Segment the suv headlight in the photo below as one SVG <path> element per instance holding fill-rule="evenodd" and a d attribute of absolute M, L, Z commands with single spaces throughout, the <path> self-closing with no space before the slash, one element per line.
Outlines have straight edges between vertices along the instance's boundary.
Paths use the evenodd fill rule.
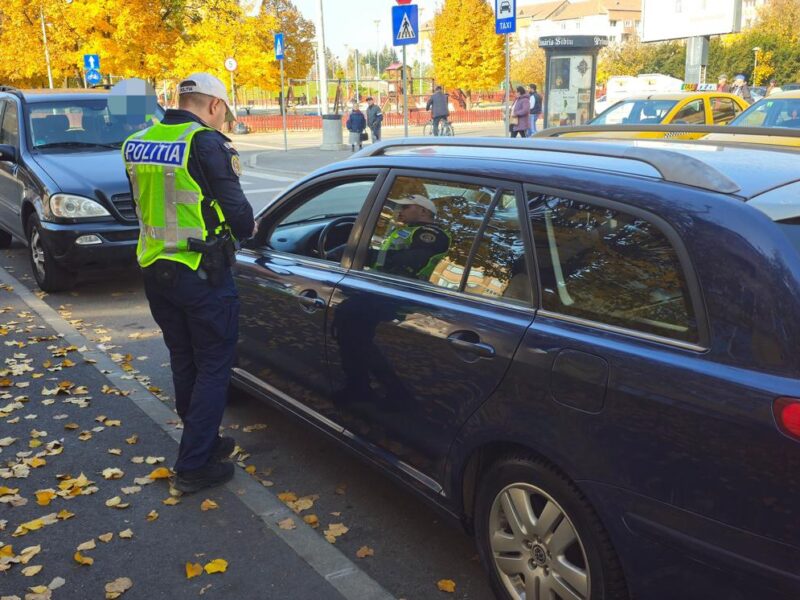
<path fill-rule="evenodd" d="M 56 217 L 73 219 L 80 218 L 111 216 L 110 213 L 101 205 L 97 202 L 91 199 L 79 196 L 68 194 L 55 194 L 49 198 L 49 205 L 52 215 Z"/>

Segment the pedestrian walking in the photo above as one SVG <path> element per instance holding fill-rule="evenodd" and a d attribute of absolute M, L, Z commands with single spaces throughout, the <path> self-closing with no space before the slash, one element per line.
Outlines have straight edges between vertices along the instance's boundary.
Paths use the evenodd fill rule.
<path fill-rule="evenodd" d="M 750 89 L 746 82 L 746 78 L 744 74 L 738 74 L 734 79 L 733 85 L 731 91 L 731 93 L 739 97 L 752 104 L 753 100 Z"/>
<path fill-rule="evenodd" d="M 218 436 L 224 411 L 238 334 L 239 299 L 230 268 L 234 262 L 235 242 L 255 234 L 253 211 L 238 182 L 241 172 L 239 154 L 220 131 L 225 123 L 234 121 L 224 84 L 209 73 L 194 73 L 179 83 L 178 109 L 168 109 L 162 121 L 127 138 L 122 149 L 140 226 L 137 255 L 151 312 L 162 331 L 169 351 L 177 412 L 183 424 L 173 487 L 186 494 L 224 483 L 233 477 L 234 466 L 226 460 L 236 447 L 233 438 Z"/>
<path fill-rule="evenodd" d="M 523 86 L 516 87 L 517 96 L 511 108 L 510 123 L 510 132 L 512 138 L 517 137 L 525 138 L 530 125 L 530 97 L 526 92 Z"/>
<path fill-rule="evenodd" d="M 381 109 L 374 103 L 374 99 L 368 96 L 367 101 L 368 108 L 367 109 L 366 116 L 367 124 L 372 134 L 373 143 L 377 142 L 381 140 L 381 131 L 383 116 Z"/>
<path fill-rule="evenodd" d="M 532 136 L 533 134 L 537 132 L 537 122 L 542 113 L 542 96 L 538 93 L 536 84 L 529 84 L 529 95 L 530 97 L 529 101 L 531 106 L 530 115 L 530 125 L 528 131 L 528 137 Z"/>
<path fill-rule="evenodd" d="M 442 121 L 446 121 L 449 116 L 449 99 L 448 95 L 444 93 L 441 86 L 436 86 L 434 94 L 428 100 L 426 104 L 426 110 L 431 112 L 431 116 L 433 121 L 433 135 L 438 137 L 440 129 L 439 128 Z"/>
<path fill-rule="evenodd" d="M 351 146 L 351 151 L 355 151 L 356 145 L 360 150 L 366 135 L 364 132 L 367 126 L 367 122 L 364 113 L 360 111 L 358 102 L 354 101 L 352 104 L 352 110 L 346 122 L 346 127 L 349 132 L 349 142 Z"/>
<path fill-rule="evenodd" d="M 770 79 L 768 86 L 765 93 L 765 97 L 772 95 L 772 94 L 781 92 L 782 88 L 777 85 L 777 81 L 773 78 L 774 79 Z"/>

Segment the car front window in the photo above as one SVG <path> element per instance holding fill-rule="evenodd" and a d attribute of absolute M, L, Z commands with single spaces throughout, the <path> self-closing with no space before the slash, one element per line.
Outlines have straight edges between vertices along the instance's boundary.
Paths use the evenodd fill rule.
<path fill-rule="evenodd" d="M 594 119 L 590 124 L 599 125 L 638 124 L 658 124 L 665 118 L 676 102 L 669 100 L 628 100 L 619 102 Z"/>
<path fill-rule="evenodd" d="M 36 149 L 72 147 L 120 147 L 126 138 L 132 134 L 151 125 L 163 116 L 161 109 L 154 115 L 136 114 L 117 115 L 109 113 L 106 97 L 95 99 L 38 102 L 30 104 L 27 119 L 32 147 Z"/>

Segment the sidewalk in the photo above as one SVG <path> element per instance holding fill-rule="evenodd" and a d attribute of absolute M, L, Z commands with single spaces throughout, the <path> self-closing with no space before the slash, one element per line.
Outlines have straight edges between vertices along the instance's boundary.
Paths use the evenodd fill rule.
<path fill-rule="evenodd" d="M 159 471 L 173 463 L 180 433 L 177 415 L 136 379 L 136 366 L 148 358 L 102 353 L 47 305 L 0 268 L 0 450 L 0 598 L 81 599 L 108 597 L 104 586 L 122 577 L 133 583 L 120 597 L 148 599 L 214 598 L 244 600 L 268 598 L 392 599 L 390 595 L 302 520 L 314 510 L 296 514 L 261 483 L 265 474 L 239 469 L 229 485 L 182 498 L 172 505 L 166 479 L 159 478 Z M 187 562 L 207 570 L 187 579 Z M 328 527 L 336 517 L 319 514 L 320 528 Z M 214 574 L 214 565 L 226 568 Z"/>

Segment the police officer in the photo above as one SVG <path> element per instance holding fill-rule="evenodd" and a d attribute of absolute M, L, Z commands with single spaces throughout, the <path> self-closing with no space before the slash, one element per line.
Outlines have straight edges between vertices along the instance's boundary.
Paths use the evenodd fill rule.
<path fill-rule="evenodd" d="M 239 156 L 228 139 L 218 131 L 234 117 L 230 109 L 226 89 L 220 80 L 207 73 L 194 73 L 179 84 L 179 110 L 168 110 L 162 121 L 127 138 L 122 149 L 140 224 L 137 258 L 143 271 L 145 290 L 154 319 L 160 327 L 170 354 L 177 411 L 184 427 L 176 463 L 173 487 L 184 494 L 227 482 L 234 474 L 233 464 L 225 461 L 235 449 L 234 439 L 219 436 L 238 332 L 239 301 L 230 267 L 233 263 L 234 239 L 246 239 L 256 232 L 252 209 L 241 188 Z"/>
<path fill-rule="evenodd" d="M 430 199 L 420 194 L 408 194 L 403 197 L 389 200 L 400 207 L 396 218 L 396 222 L 377 250 L 372 250 L 370 256 L 373 269 L 423 280 L 428 280 L 439 261 L 447 254 L 451 240 L 449 234 L 433 223 L 438 209 Z"/>

